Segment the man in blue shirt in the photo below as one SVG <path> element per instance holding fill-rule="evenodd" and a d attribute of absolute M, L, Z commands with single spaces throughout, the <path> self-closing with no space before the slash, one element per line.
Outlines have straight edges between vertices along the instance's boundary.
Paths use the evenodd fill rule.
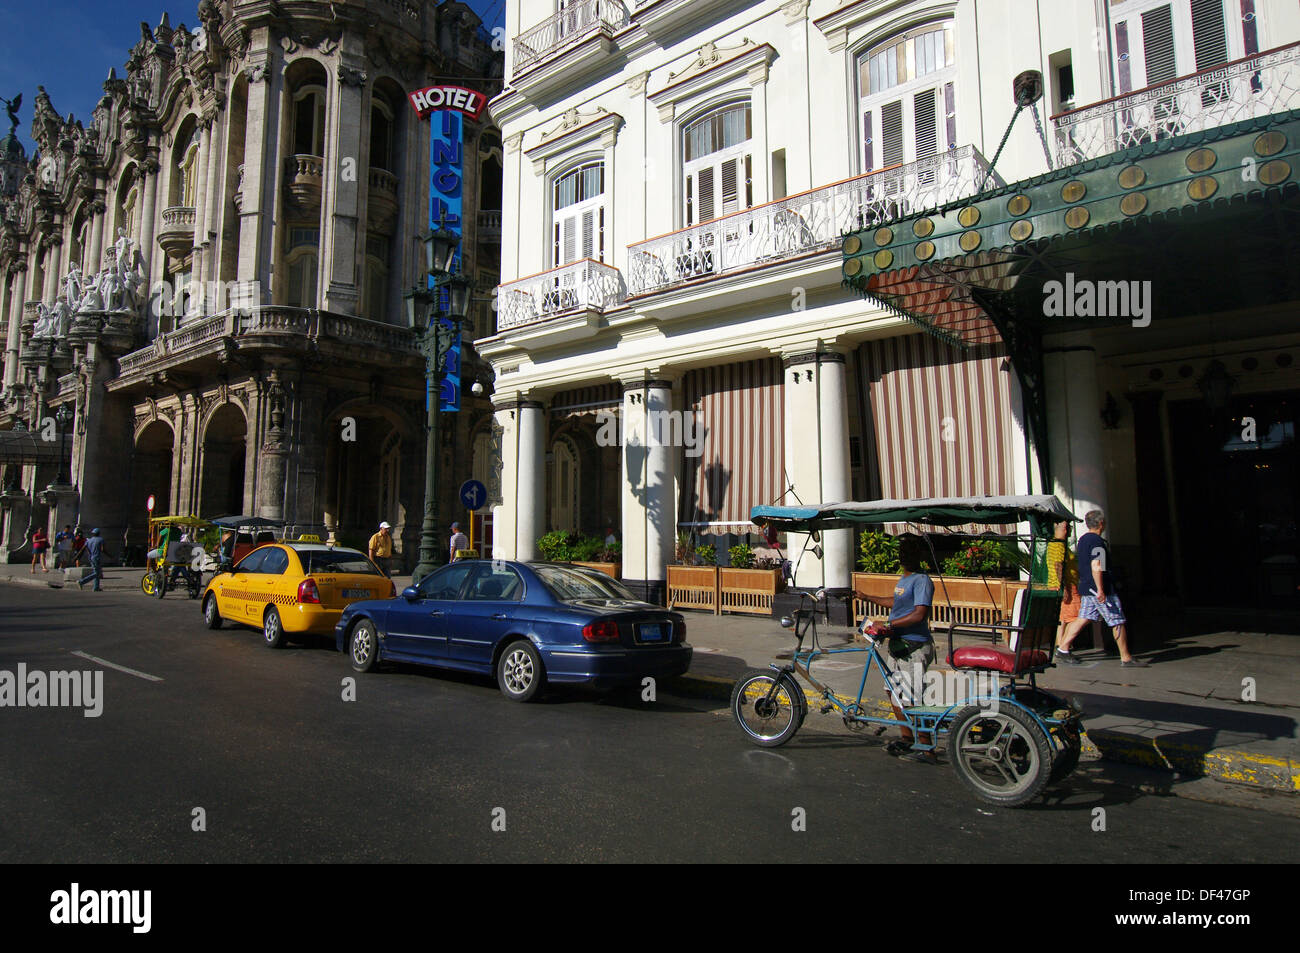
<path fill-rule="evenodd" d="M 1084 627 L 1095 621 L 1104 621 L 1111 629 L 1120 653 L 1122 667 L 1147 667 L 1147 662 L 1134 659 L 1127 646 L 1126 620 L 1119 597 L 1114 591 L 1109 566 L 1109 548 L 1101 534 L 1107 524 L 1102 510 L 1091 510 L 1085 514 L 1084 520 L 1087 531 L 1079 540 L 1077 546 L 1079 617 L 1068 625 L 1057 647 L 1056 660 L 1068 664 L 1080 664 L 1070 651 L 1070 645 Z"/>
<path fill-rule="evenodd" d="M 103 546 L 103 542 L 99 528 L 93 528 L 90 537 L 86 539 L 83 549 L 89 558 L 92 573 L 78 581 L 78 588 L 82 588 L 87 581 L 94 579 L 94 591 L 101 591 Z"/>
<path fill-rule="evenodd" d="M 889 637 L 888 649 L 898 664 L 897 672 L 905 664 L 913 667 L 909 680 L 912 687 L 910 703 L 920 703 L 925 674 L 936 655 L 927 619 L 933 602 L 934 585 L 929 576 L 921 572 L 922 548 L 920 540 L 913 535 L 900 540 L 899 559 L 903 572 L 891 598 L 873 600 L 890 606 L 889 625 L 873 628 L 874 634 Z M 890 753 L 910 761 L 937 763 L 933 750 L 912 750 L 913 733 L 903 726 L 901 740 L 890 743 L 887 749 Z M 891 690 L 891 704 L 897 718 L 904 721 L 904 716 Z M 920 737 L 921 744 L 932 744 L 933 740 L 927 733 Z"/>

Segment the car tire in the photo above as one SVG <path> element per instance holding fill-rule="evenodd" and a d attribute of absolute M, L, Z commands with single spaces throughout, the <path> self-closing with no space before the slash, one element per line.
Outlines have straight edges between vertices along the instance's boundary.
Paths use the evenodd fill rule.
<path fill-rule="evenodd" d="M 348 642 L 348 652 L 351 666 L 355 671 L 363 673 L 373 671 L 378 663 L 378 639 L 375 625 L 371 620 L 362 618 L 352 627 Z"/>
<path fill-rule="evenodd" d="M 496 666 L 498 687 L 508 699 L 520 702 L 529 702 L 537 696 L 545 680 L 540 655 L 530 641 L 521 639 L 509 644 L 501 654 Z"/>
<path fill-rule="evenodd" d="M 274 649 L 284 648 L 287 643 L 287 636 L 283 627 L 282 621 L 277 610 L 274 606 L 269 606 L 264 615 L 263 636 L 267 646 Z"/>
<path fill-rule="evenodd" d="M 217 600 L 214 594 L 210 593 L 205 598 L 203 604 L 203 613 L 206 625 L 209 629 L 216 630 L 222 627 L 223 620 L 220 614 Z"/>

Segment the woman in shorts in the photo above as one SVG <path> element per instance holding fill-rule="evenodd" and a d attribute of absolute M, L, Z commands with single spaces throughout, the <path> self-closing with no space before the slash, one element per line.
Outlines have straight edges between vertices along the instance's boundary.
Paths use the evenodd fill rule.
<path fill-rule="evenodd" d="M 39 528 L 34 531 L 31 542 L 33 555 L 31 574 L 35 573 L 38 563 L 43 573 L 49 571 L 45 564 L 46 554 L 49 548 L 49 540 L 44 528 Z"/>

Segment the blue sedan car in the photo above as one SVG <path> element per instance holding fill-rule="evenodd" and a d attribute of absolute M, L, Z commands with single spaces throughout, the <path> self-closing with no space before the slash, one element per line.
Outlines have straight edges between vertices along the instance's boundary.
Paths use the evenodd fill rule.
<path fill-rule="evenodd" d="M 440 568 L 394 599 L 358 601 L 346 607 L 335 629 L 337 649 L 347 653 L 354 670 L 367 673 L 384 659 L 494 675 L 504 696 L 517 701 L 533 700 L 546 683 L 582 684 L 602 690 L 647 676 L 672 677 L 687 671 L 693 652 L 687 642 L 683 615 L 637 600 L 623 585 L 600 573 L 572 565 L 536 562 L 464 560 Z"/>

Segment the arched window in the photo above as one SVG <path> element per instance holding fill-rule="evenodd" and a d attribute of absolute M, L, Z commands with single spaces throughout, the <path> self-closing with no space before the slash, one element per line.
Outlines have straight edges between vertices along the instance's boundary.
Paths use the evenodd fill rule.
<path fill-rule="evenodd" d="M 180 189 L 178 197 L 178 205 L 192 207 L 197 205 L 197 172 L 199 144 L 196 137 L 186 150 L 179 165 L 180 181 Z"/>
<path fill-rule="evenodd" d="M 683 130 L 683 153 L 684 225 L 688 227 L 751 207 L 754 203 L 752 177 L 752 124 L 750 103 L 727 105 L 689 123 Z"/>
<path fill-rule="evenodd" d="M 305 86 L 294 93 L 294 154 L 320 156 L 324 156 L 325 116 L 325 101 L 324 88 L 317 86 Z"/>
<path fill-rule="evenodd" d="M 121 223 L 120 227 L 124 228 L 128 236 L 135 234 L 136 221 L 138 209 L 138 186 L 132 186 L 128 191 L 122 203 L 119 219 Z"/>
<path fill-rule="evenodd" d="M 290 247 L 285 260 L 287 271 L 287 284 L 285 290 L 285 304 L 291 307 L 313 308 L 317 306 L 317 274 L 320 232 L 318 228 L 291 227 L 290 232 Z"/>
<path fill-rule="evenodd" d="M 954 83 L 956 72 L 953 23 L 949 22 L 925 26 L 868 51 L 858 60 L 858 86 L 861 171 L 866 172 L 931 157 L 956 146 L 955 94 Z"/>
<path fill-rule="evenodd" d="M 393 122 L 391 113 L 386 105 L 377 101 L 372 104 L 370 131 L 370 167 L 392 172 L 393 132 Z"/>
<path fill-rule="evenodd" d="M 594 161 L 579 166 L 556 179 L 553 186 L 552 225 L 552 263 L 557 267 L 586 258 L 604 261 L 606 214 L 604 162 Z"/>
<path fill-rule="evenodd" d="M 382 322 L 387 321 L 389 240 L 385 237 L 372 233 L 367 235 L 366 242 L 365 277 L 363 311 L 364 315 L 372 320 Z"/>

